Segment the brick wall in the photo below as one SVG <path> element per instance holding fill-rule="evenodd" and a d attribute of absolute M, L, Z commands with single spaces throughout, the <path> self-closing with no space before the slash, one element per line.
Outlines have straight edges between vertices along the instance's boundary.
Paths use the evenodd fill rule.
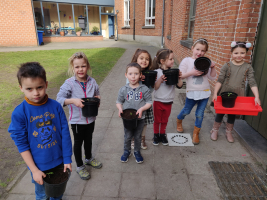
<path fill-rule="evenodd" d="M 31 0 L 0 0 L 0 28 L 1 26 L 0 35 L 0 46 L 37 46 L 37 40 L 34 23 Z"/>

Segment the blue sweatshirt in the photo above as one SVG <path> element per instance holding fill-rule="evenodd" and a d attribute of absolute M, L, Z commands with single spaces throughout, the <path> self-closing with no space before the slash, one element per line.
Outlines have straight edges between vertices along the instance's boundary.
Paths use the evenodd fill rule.
<path fill-rule="evenodd" d="M 67 120 L 64 111 L 59 103 L 56 101 L 48 98 L 47 102 L 42 105 L 31 105 L 25 100 L 19 105 L 15 109 L 12 114 L 11 123 L 8 129 L 8 132 L 11 133 L 11 138 L 14 140 L 20 154 L 25 151 L 30 150 L 34 161 L 39 170 L 43 171 L 48 170 L 57 166 L 62 163 L 67 164 L 71 164 L 72 148 L 72 144 Z"/>

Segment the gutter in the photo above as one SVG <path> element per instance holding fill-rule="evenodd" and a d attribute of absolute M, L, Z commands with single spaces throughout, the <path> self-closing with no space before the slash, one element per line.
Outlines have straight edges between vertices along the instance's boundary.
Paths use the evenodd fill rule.
<path fill-rule="evenodd" d="M 133 0 L 133 40 L 135 40 L 135 0 Z"/>

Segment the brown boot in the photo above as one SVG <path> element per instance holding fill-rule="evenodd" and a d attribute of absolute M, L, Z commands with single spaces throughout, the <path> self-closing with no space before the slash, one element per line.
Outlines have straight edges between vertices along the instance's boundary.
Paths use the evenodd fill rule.
<path fill-rule="evenodd" d="M 234 124 L 232 124 L 226 123 L 226 136 L 227 140 L 229 143 L 233 143 L 234 141 L 234 139 L 232 135 L 232 132 L 231 132 L 233 128 Z"/>
<path fill-rule="evenodd" d="M 183 133 L 182 120 L 177 119 L 177 132 L 182 133 Z"/>
<path fill-rule="evenodd" d="M 193 137 L 193 141 L 192 139 L 193 144 L 197 145 L 198 144 L 200 143 L 199 138 L 199 136 L 200 128 L 199 128 L 195 126 L 194 125 Z"/>
<path fill-rule="evenodd" d="M 211 140 L 216 141 L 218 138 L 218 132 L 221 125 L 221 123 L 215 122 L 214 122 L 212 130 L 210 131 L 211 135 L 211 137 L 210 135 Z"/>
<path fill-rule="evenodd" d="M 147 146 L 145 140 L 145 136 L 142 136 L 141 141 L 141 148 L 145 150 L 146 148 L 147 150 Z"/>

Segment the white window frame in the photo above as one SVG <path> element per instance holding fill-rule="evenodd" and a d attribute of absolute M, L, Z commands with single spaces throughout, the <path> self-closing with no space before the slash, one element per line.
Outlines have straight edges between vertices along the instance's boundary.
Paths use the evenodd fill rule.
<path fill-rule="evenodd" d="M 130 0 L 124 0 L 124 25 L 125 27 L 129 27 L 130 25 Z M 127 2 L 127 7 L 126 5 Z"/>
<path fill-rule="evenodd" d="M 155 19 L 155 12 L 153 17 L 153 2 L 157 1 L 155 0 L 151 0 L 149 1 L 151 1 L 151 6 L 150 4 L 151 8 L 151 16 L 149 16 L 149 13 L 147 8 L 149 7 L 148 2 L 149 0 L 148 0 L 146 0 L 145 13 L 145 26 L 154 26 L 156 25 L 152 24 L 152 20 Z"/>
<path fill-rule="evenodd" d="M 194 28 L 193 26 L 193 31 L 191 37 L 189 37 L 190 36 L 191 28 L 191 22 L 194 22 L 195 23 L 195 18 L 196 10 L 197 0 L 191 0 L 190 8 L 189 17 L 188 29 L 188 40 L 193 40 Z M 195 24 L 193 25 L 195 26 Z"/>

